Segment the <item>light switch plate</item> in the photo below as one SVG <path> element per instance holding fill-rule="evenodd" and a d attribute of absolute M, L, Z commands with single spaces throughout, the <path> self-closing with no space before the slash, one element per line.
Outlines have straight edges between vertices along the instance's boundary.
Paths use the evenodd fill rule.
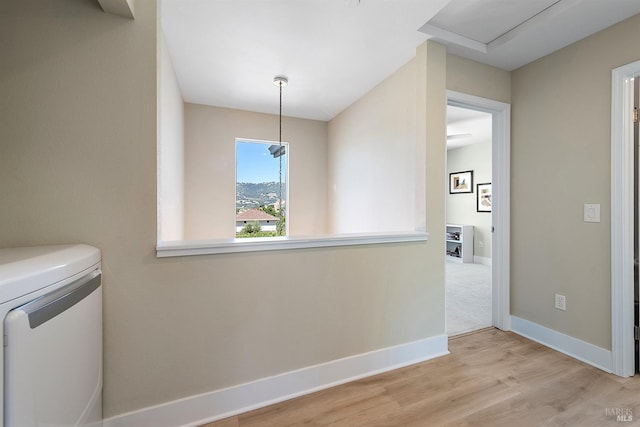
<path fill-rule="evenodd" d="M 584 222 L 588 222 L 599 223 L 600 221 L 600 204 L 584 204 Z"/>

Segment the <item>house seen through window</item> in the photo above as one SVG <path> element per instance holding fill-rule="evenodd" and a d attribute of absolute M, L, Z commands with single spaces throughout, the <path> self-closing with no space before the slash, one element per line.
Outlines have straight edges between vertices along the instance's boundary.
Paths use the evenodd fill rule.
<path fill-rule="evenodd" d="M 287 224 L 288 164 L 287 159 L 288 147 L 285 143 L 236 139 L 236 238 L 274 237 L 287 235 Z"/>

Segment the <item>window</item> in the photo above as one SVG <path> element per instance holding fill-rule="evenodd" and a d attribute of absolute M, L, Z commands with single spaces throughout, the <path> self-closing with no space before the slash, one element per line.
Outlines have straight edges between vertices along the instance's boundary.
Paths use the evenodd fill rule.
<path fill-rule="evenodd" d="M 275 142 L 236 139 L 236 238 L 259 238 L 283 236 L 287 235 L 288 157 L 288 144 Z"/>

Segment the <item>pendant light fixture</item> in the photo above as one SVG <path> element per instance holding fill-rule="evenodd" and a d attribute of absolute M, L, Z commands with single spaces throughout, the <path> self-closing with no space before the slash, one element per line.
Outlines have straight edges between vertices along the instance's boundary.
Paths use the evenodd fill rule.
<path fill-rule="evenodd" d="M 282 89 L 287 86 L 288 82 L 287 77 L 281 76 L 276 76 L 273 81 L 275 86 L 279 87 L 279 134 L 277 156 L 279 159 L 279 192 L 278 196 L 279 202 L 279 207 L 278 212 L 279 222 L 277 228 L 277 235 L 280 236 L 284 234 L 283 231 L 286 230 L 286 225 L 283 225 L 285 220 L 285 211 L 283 206 L 282 187 L 283 189 L 282 176 L 282 157 L 285 153 L 285 148 L 282 144 Z"/>

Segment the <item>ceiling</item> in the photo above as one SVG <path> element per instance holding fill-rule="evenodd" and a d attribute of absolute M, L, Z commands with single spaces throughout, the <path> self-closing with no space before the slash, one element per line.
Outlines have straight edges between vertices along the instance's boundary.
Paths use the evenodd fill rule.
<path fill-rule="evenodd" d="M 447 106 L 447 150 L 455 149 L 474 144 L 492 140 L 492 115 L 489 113 L 453 106 Z"/>
<path fill-rule="evenodd" d="M 444 44 L 449 52 L 508 70 L 514 69 L 635 14 L 640 12 L 640 0 L 362 0 L 309 0 L 160 0 L 161 26 L 185 102 L 278 114 L 278 88 L 272 84 L 276 75 L 288 76 L 289 84 L 283 91 L 283 115 L 328 121 L 370 90 L 414 56 L 416 47 L 431 37 Z"/>

